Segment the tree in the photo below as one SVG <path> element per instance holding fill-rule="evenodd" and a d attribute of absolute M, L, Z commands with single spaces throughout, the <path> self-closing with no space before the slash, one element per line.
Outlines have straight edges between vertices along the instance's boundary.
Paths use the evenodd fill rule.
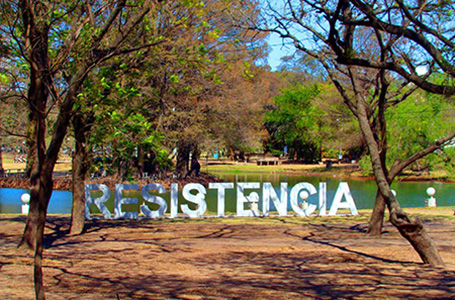
<path fill-rule="evenodd" d="M 188 174 L 190 151 L 194 160 L 197 156 L 199 145 L 207 136 L 207 116 L 204 112 L 205 107 L 212 105 L 212 96 L 220 90 L 223 85 L 218 77 L 230 60 L 224 58 L 223 52 L 235 45 L 237 50 L 247 47 L 243 40 L 250 40 L 246 37 L 239 39 L 232 31 L 232 25 L 223 21 L 223 6 L 228 4 L 224 1 L 213 1 L 208 3 L 196 2 L 184 5 L 176 1 L 147 24 L 153 32 L 159 32 L 168 42 L 125 56 L 117 57 L 112 61 L 102 63 L 84 84 L 83 90 L 78 96 L 77 109 L 72 121 L 76 144 L 73 162 L 73 185 L 82 187 L 90 152 L 85 149 L 104 149 L 108 144 L 114 161 L 109 165 L 118 170 L 122 181 L 139 177 L 146 173 L 152 177 L 166 176 L 171 164 L 169 159 L 170 151 L 176 147 L 180 149 L 177 159 L 176 173 L 182 178 Z M 84 190 L 74 188 L 74 194 L 71 233 L 80 233 L 83 227 L 84 196 L 75 196 Z M 230 54 L 238 61 L 242 60 L 244 54 L 236 53 Z M 230 1 L 228 5 L 239 5 Z"/>
<path fill-rule="evenodd" d="M 280 84 L 278 77 L 264 68 L 255 66 L 244 61 L 253 58 L 246 53 L 242 58 L 240 50 L 232 53 L 229 58 L 227 68 L 219 72 L 220 79 L 223 83 L 214 91 L 211 105 L 205 107 L 204 113 L 207 119 L 208 126 L 208 137 L 205 142 L 205 146 L 208 150 L 212 149 L 226 149 L 230 158 L 245 161 L 250 153 L 261 153 L 263 141 L 267 135 L 263 127 L 263 120 L 264 108 L 272 102 L 273 96 L 278 92 L 276 86 Z"/>
<path fill-rule="evenodd" d="M 317 84 L 319 92 L 318 96 L 313 99 L 312 104 L 317 114 L 313 114 L 315 127 L 311 134 L 312 138 L 320 147 L 319 153 L 327 158 L 338 158 L 340 153 L 346 153 L 355 160 L 364 153 L 364 142 L 358 128 L 357 122 L 345 104 L 335 87 L 331 84 L 326 71 L 317 59 L 303 52 L 298 52 L 291 56 L 282 58 L 283 63 L 279 67 L 279 72 L 276 72 L 283 81 L 283 86 L 288 87 L 302 84 L 306 85 Z M 318 159 L 322 161 L 322 157 Z"/>
<path fill-rule="evenodd" d="M 319 16 L 327 20 L 326 32 L 311 30 L 322 41 L 329 46 L 337 63 L 377 69 L 394 71 L 402 77 L 405 83 L 410 82 L 429 92 L 446 95 L 453 95 L 455 91 L 451 82 L 454 72 L 452 60 L 453 46 L 451 31 L 453 24 L 444 21 L 451 19 L 452 8 L 450 4 L 434 3 L 430 2 L 406 3 L 400 0 L 389 2 L 372 2 L 355 0 L 353 1 L 334 1 L 333 6 L 320 2 L 308 2 L 308 7 L 319 10 Z M 397 159 L 387 176 L 390 183 L 399 172 L 414 161 L 442 147 L 452 138 L 452 133 L 438 140 L 427 148 L 416 153 L 404 161 Z M 375 38 L 369 40 L 380 55 L 372 55 L 366 52 L 358 51 L 358 42 L 353 39 L 358 32 L 374 33 Z M 369 231 L 379 235 L 382 222 L 384 205 L 380 195 L 378 195 L 371 221 Z M 383 162 L 385 166 L 386 151 L 383 147 Z M 444 80 L 434 80 L 442 74 L 444 74 Z M 383 207 L 376 213 L 377 206 Z"/>
<path fill-rule="evenodd" d="M 90 165 L 90 158 L 87 135 L 94 123 L 94 116 L 93 112 L 89 111 L 84 114 L 75 113 L 72 119 L 72 126 L 74 133 L 75 146 L 72 158 L 72 193 L 73 197 L 70 233 L 73 234 L 79 234 L 83 231 L 85 216 L 85 182 Z"/>
<path fill-rule="evenodd" d="M 321 152 L 320 141 L 316 140 L 318 136 L 317 132 L 320 124 L 317 120 L 324 120 L 323 112 L 316 110 L 313 104 L 314 99 L 318 96 L 319 90 L 317 85 L 311 85 L 306 87 L 298 86 L 287 89 L 283 89 L 278 97 L 275 97 L 275 107 L 265 115 L 266 126 L 271 134 L 271 138 L 275 140 L 282 150 L 285 146 L 289 147 L 290 159 L 302 159 L 311 162 L 315 162 L 321 159 Z"/>
<path fill-rule="evenodd" d="M 118 56 L 149 48 L 164 42 L 161 36 L 150 32 L 145 21 L 148 14 L 154 14 L 161 6 L 153 1 L 129 3 L 125 0 L 98 2 L 50 1 L 44 2 L 19 0 L 0 3 L 5 20 L 2 24 L 2 31 L 10 37 L 8 47 L 15 50 L 19 61 L 27 66 L 28 86 L 24 88 L 27 92 L 25 97 L 32 117 L 30 121 L 34 129 L 33 137 L 36 145 L 37 159 L 36 166 L 32 169 L 30 210 L 21 245 L 35 249 L 34 272 L 36 299 L 44 299 L 42 264 L 43 239 L 47 208 L 52 191 L 52 175 L 59 151 L 74 112 L 74 105 L 88 74 L 97 68 L 98 64 Z M 55 107 L 58 113 L 48 145 L 45 138 L 49 107 Z"/>
<path fill-rule="evenodd" d="M 444 165 L 448 163 L 451 170 L 450 157 L 450 148 L 445 147 L 451 143 L 454 136 L 454 131 L 451 114 L 445 113 L 444 107 L 449 113 L 452 109 L 452 106 L 437 97 L 423 97 L 422 93 L 417 93 L 412 96 L 406 101 L 396 104 L 398 105 L 387 110 L 386 117 L 388 121 L 387 140 L 393 140 L 395 143 L 388 143 L 386 151 L 389 154 L 384 158 L 388 171 L 388 179 L 391 184 L 395 177 L 401 173 L 406 167 L 416 165 L 424 164 L 427 166 L 418 169 L 429 168 L 429 164 L 433 164 L 442 159 Z M 376 198 L 374 209 L 369 223 L 368 232 L 371 235 L 380 235 L 382 231 L 382 225 L 384 217 L 385 203 L 380 193 L 378 191 Z"/>
<path fill-rule="evenodd" d="M 377 59 L 381 65 L 387 65 L 391 48 L 398 44 L 399 37 L 385 34 L 379 30 L 357 30 L 356 25 L 346 21 L 351 19 L 354 12 L 345 0 L 333 3 L 304 1 L 298 2 L 289 0 L 284 2 L 283 7 L 278 8 L 269 4 L 264 21 L 267 25 L 250 24 L 249 27 L 277 33 L 283 38 L 290 39 L 296 48 L 318 59 L 325 67 L 331 79 L 344 99 L 346 104 L 358 120 L 359 126 L 368 147 L 373 170 L 380 194 L 384 199 L 390 213 L 390 221 L 411 244 L 418 253 L 424 262 L 433 265 L 442 265 L 442 261 L 433 242 L 418 219 L 413 220 L 403 211 L 390 188 L 390 175 L 407 166 L 417 159 L 439 148 L 446 142 L 454 137 L 454 134 L 438 140 L 424 150 L 420 151 L 404 161 L 397 160 L 388 173 L 385 163 L 386 129 L 385 109 L 389 106 L 388 98 L 390 83 L 390 75 L 381 69 L 374 77 L 368 76 L 368 69 L 350 67 L 344 68 L 340 65 L 340 53 L 348 54 L 352 61 L 357 57 L 372 57 Z M 375 81 L 378 83 L 372 86 L 377 92 L 372 94 L 366 87 Z M 408 92 L 404 92 L 399 98 L 402 102 L 407 98 Z M 368 95 L 374 95 L 377 100 L 375 106 Z M 370 45 L 370 49 L 375 51 L 364 51 L 364 45 Z M 429 78 L 427 74 L 420 79 L 419 84 Z M 337 17 L 344 18 L 342 24 L 337 23 Z M 375 41 L 374 47 L 365 42 L 370 40 Z M 267 24 L 268 20 L 273 20 L 273 24 Z M 342 75 L 345 79 L 340 79 L 337 75 Z M 376 111 L 377 117 L 371 119 Z M 401 86 L 408 86 L 407 81 Z M 409 92 L 413 91 L 414 87 L 410 87 Z M 350 91 L 345 90 L 350 86 Z"/>
<path fill-rule="evenodd" d="M 255 73 L 260 71 L 254 65 L 255 60 L 264 55 L 264 45 L 263 36 L 234 27 L 229 21 L 226 8 L 241 9 L 243 1 L 210 1 L 203 8 L 204 19 L 196 18 L 197 14 L 188 17 L 188 31 L 181 33 L 187 38 L 179 40 L 176 46 L 181 56 L 178 63 L 172 62 L 165 64 L 167 68 L 156 75 L 151 74 L 152 81 L 166 82 L 167 86 L 159 90 L 161 106 L 160 130 L 165 137 L 165 143 L 169 149 L 177 149 L 175 174 L 179 177 L 185 177 L 188 173 L 191 152 L 199 153 L 201 148 L 210 144 L 225 145 L 229 148 L 241 152 L 257 142 L 257 138 L 249 140 L 250 137 L 256 137 L 250 132 L 257 132 L 257 118 L 244 118 L 247 113 L 262 100 L 252 93 Z"/>

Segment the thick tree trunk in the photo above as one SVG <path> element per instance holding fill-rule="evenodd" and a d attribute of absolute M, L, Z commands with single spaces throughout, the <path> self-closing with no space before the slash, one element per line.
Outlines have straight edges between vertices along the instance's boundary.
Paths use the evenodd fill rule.
<path fill-rule="evenodd" d="M 200 164 L 199 162 L 200 152 L 197 146 L 195 146 L 191 154 L 191 162 L 190 166 L 191 166 L 188 172 L 184 177 L 191 176 L 194 171 L 196 177 L 199 177 L 200 175 Z"/>
<path fill-rule="evenodd" d="M 30 193 L 30 207 L 23 235 L 18 247 L 24 250 L 36 250 L 37 240 L 40 234 L 39 231 L 41 222 L 45 221 L 45 217 L 47 212 L 47 207 L 52 191 L 53 184 L 52 179 L 52 174 L 53 166 L 49 174 L 45 174 L 43 168 L 45 157 L 45 137 L 46 128 L 44 120 L 40 117 L 38 117 L 36 135 L 37 142 L 35 147 L 38 160 L 34 163 L 30 179 L 30 184 L 31 188 Z M 50 190 L 49 199 L 41 198 L 46 194 L 40 190 L 47 189 L 47 187 L 42 184 L 50 184 Z"/>
<path fill-rule="evenodd" d="M 70 234 L 81 234 L 84 228 L 85 216 L 84 212 L 85 210 L 85 181 L 90 167 L 89 156 L 86 145 L 86 134 L 91 130 L 93 119 L 93 114 L 89 113 L 91 115 L 84 117 L 78 114 L 73 117 L 73 126 L 75 134 L 75 152 L 72 159 L 72 181 L 73 185 L 72 187 L 73 197 L 71 221 Z"/>
<path fill-rule="evenodd" d="M 39 179 L 39 185 L 33 187 L 31 195 L 31 201 L 37 197 L 38 207 L 36 226 L 35 241 L 34 272 L 35 295 L 37 299 L 44 300 L 45 298 L 42 265 L 42 261 L 44 246 L 44 231 L 47 212 L 47 209 L 52 192 L 53 186 L 52 175 L 42 173 Z"/>
<path fill-rule="evenodd" d="M 85 207 L 85 190 L 84 186 L 87 175 L 89 169 L 89 165 L 87 161 L 87 152 L 84 145 L 80 141 L 76 141 L 76 148 L 72 163 L 72 186 L 73 198 L 71 219 L 71 223 L 70 234 L 78 234 L 82 233 L 84 226 L 85 219 L 84 215 Z"/>
<path fill-rule="evenodd" d="M 40 175 L 39 167 L 38 162 L 35 162 L 31 170 L 30 179 L 30 203 L 29 211 L 26 223 L 22 237 L 20 242 L 18 248 L 26 251 L 29 250 L 35 250 L 36 241 L 38 225 L 42 218 L 40 210 L 40 204 L 38 200 L 39 179 Z"/>
<path fill-rule="evenodd" d="M 408 215 L 404 212 L 395 197 L 392 193 L 380 158 L 379 148 L 374 137 L 370 124 L 368 120 L 366 103 L 358 96 L 357 107 L 357 116 L 362 133 L 364 136 L 370 151 L 370 156 L 376 181 L 380 192 L 384 198 L 390 213 L 390 221 L 399 231 L 402 236 L 407 239 L 422 259 L 424 263 L 434 266 L 442 266 L 443 262 L 435 245 L 423 226 L 422 222 L 416 217 L 412 222 Z"/>
<path fill-rule="evenodd" d="M 176 173 L 179 178 L 183 178 L 188 172 L 189 168 L 190 154 L 191 148 L 189 144 L 184 142 L 182 142 L 178 148 L 178 151 L 176 165 Z"/>
<path fill-rule="evenodd" d="M 30 206 L 28 215 L 24 231 L 20 242 L 18 248 L 24 251 L 31 251 L 35 250 L 37 231 L 38 226 L 40 218 L 39 203 L 36 201 L 32 201 L 32 196 L 31 194 L 30 200 Z M 32 195 L 33 187 L 31 189 L 31 193 Z"/>
<path fill-rule="evenodd" d="M 383 223 L 384 219 L 385 206 L 385 202 L 383 197 L 379 190 L 378 190 L 376 195 L 375 202 L 372 214 L 370 218 L 369 224 L 367 232 L 370 236 L 378 236 L 382 234 Z"/>

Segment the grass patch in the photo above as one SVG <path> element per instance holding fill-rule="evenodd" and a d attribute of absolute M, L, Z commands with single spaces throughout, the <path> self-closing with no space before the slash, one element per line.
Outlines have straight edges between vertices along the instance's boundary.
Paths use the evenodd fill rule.
<path fill-rule="evenodd" d="M 203 170 L 209 172 L 225 172 L 234 174 L 239 173 L 276 173 L 297 172 L 320 171 L 321 172 L 327 169 L 323 166 L 314 164 L 310 165 L 298 164 L 287 164 L 264 166 L 260 166 L 251 163 L 247 164 L 241 163 L 237 164 L 233 163 L 232 164 L 224 163 L 222 164 L 212 164 L 203 166 Z"/>

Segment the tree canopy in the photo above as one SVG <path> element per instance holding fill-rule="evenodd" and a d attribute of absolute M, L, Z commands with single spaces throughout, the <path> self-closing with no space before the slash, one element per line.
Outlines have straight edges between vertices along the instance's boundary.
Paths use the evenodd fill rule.
<path fill-rule="evenodd" d="M 390 184 L 396 175 L 409 166 L 424 169 L 443 165 L 452 166 L 454 130 L 452 126 L 454 85 L 453 3 L 436 1 L 370 1 L 366 0 L 270 1 L 141 1 L 119 0 L 93 1 L 41 1 L 0 1 L 0 104 L 1 113 L 0 137 L 3 144 L 6 137 L 15 136 L 26 142 L 31 190 L 31 206 L 21 245 L 35 250 L 35 276 L 36 298 L 44 299 L 41 264 L 45 218 L 53 185 L 52 173 L 66 138 L 74 141 L 73 158 L 74 201 L 72 233 L 82 233 L 84 201 L 80 191 L 89 170 L 95 168 L 92 156 L 100 152 L 101 161 L 111 160 L 110 171 L 124 180 L 134 180 L 151 172 L 154 176 L 188 176 L 190 155 L 196 161 L 201 153 L 223 148 L 233 157 L 252 153 L 281 155 L 287 146 L 290 157 L 318 163 L 326 155 L 343 152 L 367 153 L 377 181 L 379 193 L 391 211 L 391 220 L 418 251 L 424 261 L 435 265 L 442 264 L 422 224 L 409 218 L 391 193 Z M 296 55 L 284 58 L 279 71 L 273 72 L 263 63 L 268 51 L 266 40 L 268 33 L 278 34 L 296 48 Z"/>

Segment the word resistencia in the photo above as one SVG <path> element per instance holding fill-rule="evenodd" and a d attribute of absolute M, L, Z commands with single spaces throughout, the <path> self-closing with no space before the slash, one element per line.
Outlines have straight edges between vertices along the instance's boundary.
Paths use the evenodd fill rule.
<path fill-rule="evenodd" d="M 349 209 L 352 215 L 358 215 L 357 209 L 347 182 L 340 182 L 332 202 L 330 209 L 327 215 L 327 186 L 325 182 L 319 182 L 319 193 L 311 183 L 298 183 L 290 189 L 285 181 L 280 184 L 280 196 L 270 182 L 262 183 L 262 199 L 257 192 L 251 191 L 247 194 L 247 190 L 261 190 L 260 182 L 238 182 L 235 188 L 234 183 L 224 182 L 222 183 L 209 183 L 208 189 L 213 189 L 217 191 L 217 217 L 225 217 L 226 190 L 236 188 L 236 216 L 269 216 L 272 202 L 279 216 L 288 216 L 288 201 L 293 211 L 299 216 L 310 216 L 318 209 L 318 216 L 336 216 L 339 209 Z M 125 204 L 139 204 L 139 198 L 125 198 L 122 193 L 126 190 L 139 190 L 139 184 L 115 184 L 115 200 L 113 216 L 105 204 L 109 199 L 112 191 L 105 184 L 85 184 L 85 190 L 86 203 L 85 208 L 85 219 L 91 219 L 90 210 L 91 206 L 95 205 L 106 219 L 134 219 L 139 218 L 139 212 L 124 212 L 121 206 Z M 140 207 L 140 212 L 147 218 L 159 218 L 164 216 L 167 211 L 170 218 L 177 218 L 179 205 L 179 186 L 175 183 L 171 184 L 169 206 L 168 212 L 168 203 L 163 197 L 149 193 L 166 194 L 166 190 L 161 184 L 151 183 L 142 187 L 141 192 L 143 203 Z M 188 202 L 194 203 L 196 208 L 192 210 L 187 203 L 180 203 L 180 210 L 187 216 L 191 218 L 203 217 L 207 210 L 207 204 L 205 198 L 207 190 L 202 184 L 190 183 L 182 187 L 182 197 Z M 313 204 L 305 201 L 308 196 L 318 194 L 318 204 Z M 152 211 L 145 202 L 156 204 L 159 208 Z M 92 191 L 101 191 L 102 195 L 98 197 L 92 197 Z M 262 214 L 258 206 L 262 200 Z"/>

